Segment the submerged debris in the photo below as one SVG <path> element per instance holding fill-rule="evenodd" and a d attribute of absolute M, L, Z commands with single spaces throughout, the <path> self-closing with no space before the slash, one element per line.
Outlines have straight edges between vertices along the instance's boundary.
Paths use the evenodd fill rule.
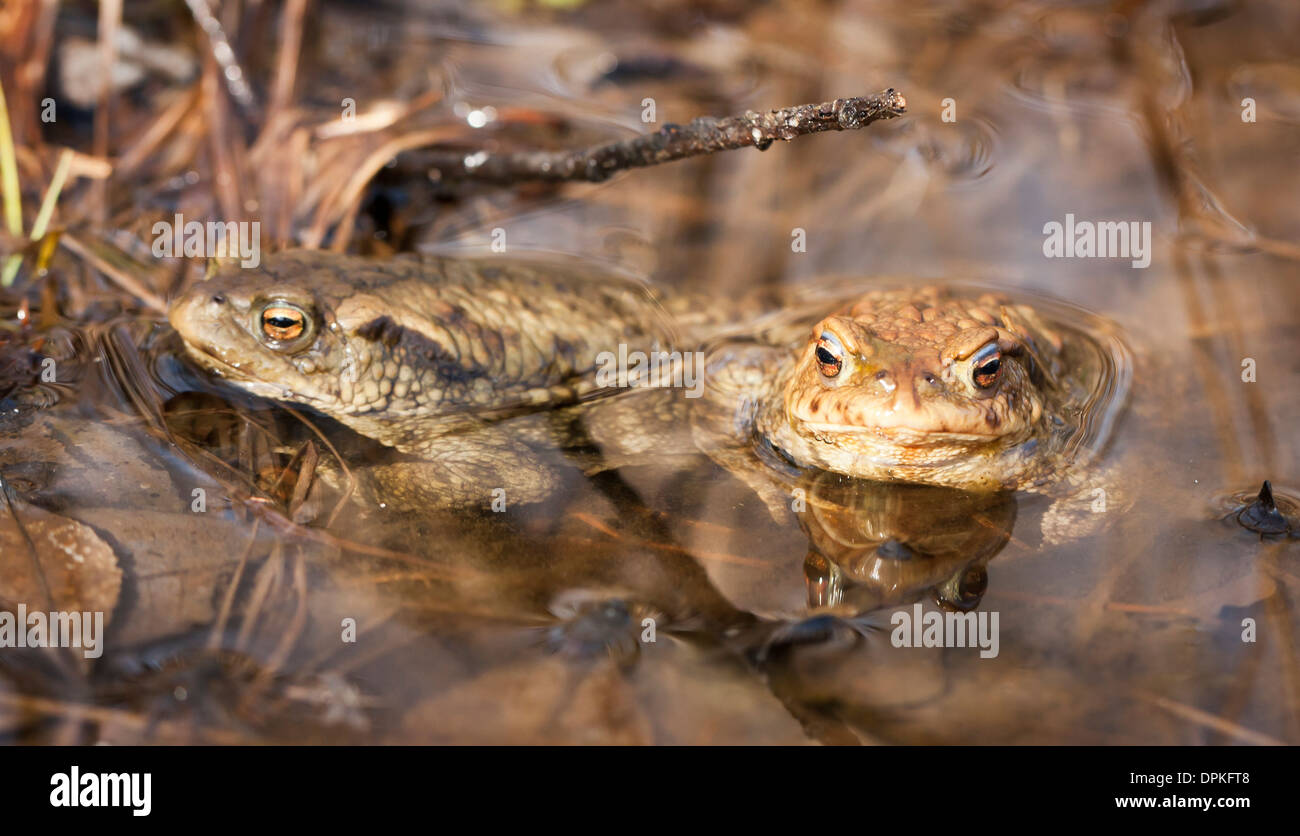
<path fill-rule="evenodd" d="M 1280 535 L 1292 530 L 1292 524 L 1280 510 L 1274 497 L 1270 481 L 1265 480 L 1255 501 L 1241 509 L 1236 515 L 1237 521 L 1245 528 L 1263 535 Z"/>

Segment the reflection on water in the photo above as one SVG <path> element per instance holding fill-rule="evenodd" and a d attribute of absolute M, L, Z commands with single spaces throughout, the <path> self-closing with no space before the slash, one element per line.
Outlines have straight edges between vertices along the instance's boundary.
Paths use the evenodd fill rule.
<path fill-rule="evenodd" d="M 650 458 L 589 468 L 600 447 L 548 451 L 570 474 L 556 497 L 508 512 L 398 514 L 312 489 L 327 472 L 365 463 L 384 451 L 323 417 L 243 397 L 191 371 L 162 322 L 117 318 L 117 292 L 73 262 L 0 298 L 0 543 L 36 517 L 111 556 L 123 578 L 109 609 L 108 652 L 92 667 L 37 652 L 0 651 L 0 739 L 12 741 L 411 742 L 1300 743 L 1296 436 L 1297 168 L 1289 162 L 1300 98 L 1290 59 L 1300 12 L 1292 3 L 1147 5 L 1121 11 L 1042 4 L 966 4 L 922 14 L 910 3 L 769 4 L 684 17 L 640 4 L 604 4 L 536 17 L 449 2 L 366 11 L 323 4 L 319 46 L 305 49 L 302 104 L 319 124 L 335 118 L 339 99 L 412 101 L 437 67 L 453 100 L 419 115 L 415 125 L 462 124 L 462 142 L 560 146 L 620 137 L 643 128 L 644 98 L 654 98 L 657 124 L 861 93 L 892 85 L 908 95 L 909 115 L 888 125 L 628 174 L 597 186 L 447 193 L 405 155 L 382 172 L 357 217 L 356 249 L 475 249 L 499 226 L 516 245 L 617 262 L 668 290 L 779 300 L 835 274 L 866 284 L 968 281 L 1057 297 L 1119 323 L 1132 353 L 1111 352 L 1106 409 L 1083 413 L 1081 481 L 1055 493 L 985 494 L 862 482 L 772 468 L 755 482 L 696 449 L 687 422 L 665 426 Z M 1065 217 L 1151 221 L 1156 242 L 1149 270 L 1121 260 L 1043 258 L 1042 226 Z M 914 606 L 1000 615 L 1000 653 L 891 645 L 889 615 Z M 0 554 L 0 600 L 34 587 L 27 560 Z M 208 162 L 159 158 L 158 182 L 211 177 Z M 123 229 L 148 221 L 133 184 L 113 199 Z M 467 115 L 491 106 L 497 119 L 470 127 Z M 71 608 L 92 590 L 53 591 Z M 1242 120 L 1244 97 L 1257 100 L 1258 120 Z M 806 251 L 790 248 L 794 228 L 807 232 Z"/>
<path fill-rule="evenodd" d="M 811 542 L 805 565 L 809 607 L 858 614 L 910 602 L 929 592 L 942 607 L 964 611 L 977 607 L 988 585 L 987 563 L 1006 545 L 1013 531 L 1016 507 L 1014 495 L 1004 492 L 975 494 L 928 486 L 894 485 L 837 479 L 825 473 L 809 478 L 807 507 L 799 519 Z"/>
<path fill-rule="evenodd" d="M 897 126 L 885 125 L 880 133 L 888 137 L 887 141 L 899 156 L 911 154 L 928 166 L 936 170 L 936 174 L 955 188 L 965 181 L 974 181 L 986 176 L 993 170 L 1001 153 L 996 127 L 983 117 L 977 115 L 949 123 L 931 124 L 927 122 L 905 121 Z"/>

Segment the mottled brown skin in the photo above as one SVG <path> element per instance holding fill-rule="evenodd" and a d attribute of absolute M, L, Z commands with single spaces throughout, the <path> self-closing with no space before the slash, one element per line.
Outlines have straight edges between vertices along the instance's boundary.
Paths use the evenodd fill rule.
<path fill-rule="evenodd" d="M 1052 430 L 1064 399 L 1056 384 L 1065 345 L 1030 308 L 987 293 L 972 298 L 932 288 L 870 291 L 845 305 L 789 345 L 724 349 L 709 360 L 711 398 L 733 406 L 732 435 L 752 434 L 792 462 L 860 478 L 976 489 L 1014 489 L 1032 485 L 1059 462 L 1044 455 L 1040 444 Z M 835 348 L 840 366 L 826 366 L 817 355 L 819 346 Z M 995 367 L 995 374 L 982 376 L 977 384 L 977 371 Z M 994 358 L 997 366 L 979 365 Z"/>
<path fill-rule="evenodd" d="M 597 355 L 626 343 L 630 350 L 648 351 L 673 344 L 672 324 L 644 287 L 637 282 L 569 264 L 498 259 L 399 258 L 381 261 L 305 251 L 290 251 L 270 256 L 255 270 L 226 267 L 174 300 L 168 316 L 196 364 L 252 394 L 313 408 L 386 445 L 411 455 L 411 461 L 395 462 L 370 474 L 375 496 L 390 506 L 413 509 L 429 506 L 489 505 L 494 488 L 506 488 L 509 503 L 543 499 L 557 476 L 529 447 L 547 441 L 552 428 L 541 413 L 596 396 Z M 301 332 L 273 328 L 266 317 L 277 312 L 301 318 Z"/>
<path fill-rule="evenodd" d="M 225 269 L 174 301 L 169 317 L 196 363 L 250 393 L 311 407 L 410 457 L 372 469 L 369 481 L 375 501 L 402 508 L 489 505 L 494 488 L 505 488 L 510 502 L 540 501 L 555 487 L 556 425 L 579 422 L 612 466 L 666 453 L 664 430 L 680 422 L 682 401 L 673 391 L 647 392 L 628 407 L 587 409 L 576 422 L 570 413 L 600 394 L 595 377 L 600 352 L 670 349 L 675 345 L 675 328 L 665 312 L 639 283 L 569 264 L 493 259 L 401 258 L 377 261 L 313 252 L 286 252 L 270 257 L 259 270 Z M 932 287 L 870 291 L 846 302 L 810 330 L 783 325 L 755 337 L 716 345 L 707 358 L 707 397 L 692 405 L 696 442 L 726 466 L 743 472 L 748 445 L 757 440 L 794 464 L 862 478 L 982 490 L 1025 488 L 1039 483 L 1064 462 L 1048 436 L 1069 424 L 1065 408 L 1080 401 L 1074 368 L 1086 362 L 1030 308 L 992 294 L 963 294 Z M 717 331 L 737 329 L 711 310 Z M 267 322 L 268 312 L 291 314 L 292 320 Z"/>

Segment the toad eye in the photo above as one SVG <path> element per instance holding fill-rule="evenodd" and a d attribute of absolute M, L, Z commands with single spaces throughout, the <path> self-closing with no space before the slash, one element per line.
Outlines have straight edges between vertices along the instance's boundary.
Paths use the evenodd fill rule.
<path fill-rule="evenodd" d="M 828 331 L 822 333 L 818 339 L 815 351 L 815 358 L 822 375 L 827 378 L 835 378 L 840 372 L 843 365 L 843 347 L 836 336 Z"/>
<path fill-rule="evenodd" d="M 268 339 L 280 343 L 291 342 L 299 338 L 307 330 L 308 318 L 302 309 L 289 303 L 275 302 L 264 308 L 260 317 L 260 323 L 263 336 Z"/>
<path fill-rule="evenodd" d="M 996 343 L 990 343 L 977 351 L 971 361 L 972 381 L 976 387 L 982 390 L 991 389 L 998 381 L 1001 370 L 1001 355 Z"/>

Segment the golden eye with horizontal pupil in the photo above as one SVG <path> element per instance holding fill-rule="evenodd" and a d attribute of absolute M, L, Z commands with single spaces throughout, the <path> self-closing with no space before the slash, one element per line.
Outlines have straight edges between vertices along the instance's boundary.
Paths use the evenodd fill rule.
<path fill-rule="evenodd" d="M 1000 352 L 996 343 L 990 343 L 977 351 L 971 361 L 972 381 L 978 389 L 986 390 L 992 388 L 997 382 L 1000 376 L 1002 360 Z"/>
<path fill-rule="evenodd" d="M 823 332 L 818 339 L 815 351 L 815 358 L 821 373 L 824 377 L 833 378 L 839 374 L 843 365 L 843 349 L 841 343 L 835 335 L 829 332 Z"/>
<path fill-rule="evenodd" d="M 269 339 L 279 342 L 290 342 L 301 336 L 306 328 L 306 316 L 303 311 L 296 307 L 285 304 L 273 304 L 266 307 L 261 313 L 261 326 L 263 334 Z"/>

